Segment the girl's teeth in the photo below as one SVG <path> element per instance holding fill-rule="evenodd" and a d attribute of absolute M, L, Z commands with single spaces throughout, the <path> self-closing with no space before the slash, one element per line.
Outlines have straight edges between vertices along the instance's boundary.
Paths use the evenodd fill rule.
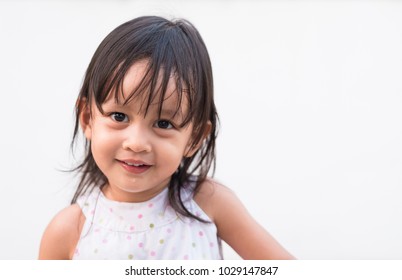
<path fill-rule="evenodd" d="M 143 164 L 134 164 L 128 163 L 126 162 L 127 165 L 134 166 L 136 167 L 143 166 Z"/>

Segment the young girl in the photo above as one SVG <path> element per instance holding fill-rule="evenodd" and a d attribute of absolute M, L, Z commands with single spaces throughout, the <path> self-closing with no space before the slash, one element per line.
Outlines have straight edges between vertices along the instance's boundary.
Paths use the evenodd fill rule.
<path fill-rule="evenodd" d="M 294 258 L 274 240 L 249 214 L 232 191 L 208 177 L 208 173 L 215 160 L 215 146 L 218 119 L 213 97 L 213 82 L 211 65 L 208 53 L 201 36 L 192 24 L 184 20 L 171 21 L 158 17 L 150 16 L 137 18 L 119 26 L 106 37 L 96 51 L 89 65 L 76 105 L 76 120 L 73 144 L 80 126 L 86 138 L 86 156 L 76 169 L 81 175 L 77 190 L 70 206 L 61 211 L 50 223 L 43 236 L 40 248 L 39 259 L 222 259 L 221 240 L 226 242 L 244 259 L 289 259 Z"/>

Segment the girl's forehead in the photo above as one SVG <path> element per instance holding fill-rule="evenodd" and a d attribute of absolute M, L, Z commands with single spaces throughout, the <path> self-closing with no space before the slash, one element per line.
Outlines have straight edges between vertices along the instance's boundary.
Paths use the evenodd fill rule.
<path fill-rule="evenodd" d="M 127 94 L 131 93 L 132 92 L 139 87 L 140 87 L 142 82 L 146 77 L 149 70 L 149 64 L 148 60 L 140 60 L 132 65 L 126 73 L 123 80 L 122 92 L 121 93 L 123 97 L 123 98 L 127 98 Z"/>
<path fill-rule="evenodd" d="M 158 71 L 158 73 L 154 73 L 149 68 L 149 61 L 145 59 L 134 63 L 134 64 L 129 67 L 122 80 L 121 86 L 116 85 L 106 98 L 105 103 L 116 103 L 122 105 L 128 105 L 131 103 L 143 104 L 141 110 L 159 108 L 164 110 L 182 112 L 187 108 L 188 103 L 186 94 L 187 90 L 182 87 L 177 89 L 177 77 L 173 74 L 169 74 L 166 85 L 164 85 L 163 68 Z M 156 83 L 152 93 L 151 85 L 153 79 Z M 154 77 L 155 74 L 159 77 Z"/>

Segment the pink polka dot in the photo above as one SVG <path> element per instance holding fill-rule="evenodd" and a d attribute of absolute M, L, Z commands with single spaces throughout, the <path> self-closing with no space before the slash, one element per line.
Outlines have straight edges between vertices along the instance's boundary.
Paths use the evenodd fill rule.
<path fill-rule="evenodd" d="M 155 251 L 151 251 L 150 254 L 151 256 L 155 256 L 156 254 L 156 252 Z"/>
<path fill-rule="evenodd" d="M 198 218 L 200 215 L 201 215 L 198 211 L 195 213 Z"/>
<path fill-rule="evenodd" d="M 141 241 L 138 245 L 138 247 L 143 248 L 144 245 Z"/>
<path fill-rule="evenodd" d="M 144 216 L 141 214 L 139 214 L 138 217 L 140 219 Z"/>
<path fill-rule="evenodd" d="M 99 233 L 100 232 L 100 228 L 98 228 L 94 230 L 96 231 L 94 232 Z"/>
<path fill-rule="evenodd" d="M 198 233 L 200 237 L 201 237 L 205 234 L 201 231 L 198 232 L 200 233 Z"/>
<path fill-rule="evenodd" d="M 171 233 L 172 231 L 169 227 L 167 230 L 167 233 Z"/>
<path fill-rule="evenodd" d="M 79 255 L 79 252 L 77 248 L 75 250 L 75 255 Z"/>
<path fill-rule="evenodd" d="M 132 239 L 130 235 L 129 234 L 126 238 L 127 240 L 131 240 Z"/>
<path fill-rule="evenodd" d="M 210 242 L 209 246 L 212 247 L 214 247 L 214 243 L 212 242 Z"/>
<path fill-rule="evenodd" d="M 153 206 L 153 203 L 149 203 L 148 206 L 150 208 L 154 207 Z"/>
<path fill-rule="evenodd" d="M 189 258 L 188 254 L 187 256 L 186 254 L 183 258 L 186 260 L 190 259 Z"/>
<path fill-rule="evenodd" d="M 107 239 L 103 239 L 102 241 L 103 243 L 107 243 L 109 241 Z"/>
<path fill-rule="evenodd" d="M 108 209 L 110 210 L 108 211 L 113 212 L 113 209 L 111 208 Z"/>
<path fill-rule="evenodd" d="M 134 231 L 135 227 L 134 226 L 130 226 L 130 231 Z"/>
<path fill-rule="evenodd" d="M 94 215 L 95 211 L 96 210 L 93 210 L 89 213 L 92 215 Z"/>

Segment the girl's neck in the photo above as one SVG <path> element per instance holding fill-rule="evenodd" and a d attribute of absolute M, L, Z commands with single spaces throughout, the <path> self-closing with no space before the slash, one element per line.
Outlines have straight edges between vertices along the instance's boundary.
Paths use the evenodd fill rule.
<path fill-rule="evenodd" d="M 123 190 L 117 187 L 113 187 L 107 183 L 101 188 L 101 190 L 103 194 L 106 198 L 114 201 L 123 202 L 130 202 L 135 203 L 144 202 L 149 200 L 161 193 L 166 187 L 167 189 L 168 183 L 160 186 L 162 187 L 153 188 L 149 190 L 137 192 L 131 192 Z"/>

